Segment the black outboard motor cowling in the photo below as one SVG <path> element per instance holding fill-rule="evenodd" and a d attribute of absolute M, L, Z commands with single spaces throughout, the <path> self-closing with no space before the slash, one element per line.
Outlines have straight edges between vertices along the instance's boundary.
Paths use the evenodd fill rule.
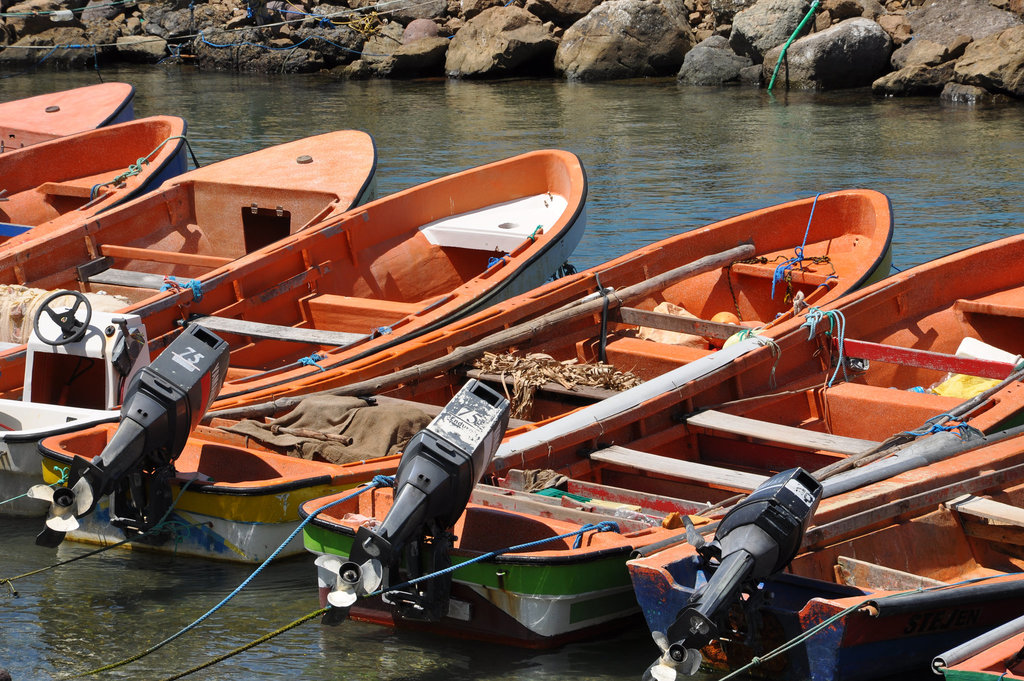
<path fill-rule="evenodd" d="M 378 529 L 359 527 L 348 562 L 329 561 L 338 570 L 337 589 L 328 597 L 335 610 L 326 621 L 334 624 L 344 619 L 351 604 L 381 586 L 393 587 L 391 577 L 399 574 L 400 566 L 404 564 L 404 580 L 437 571 L 450 564 L 448 555 L 453 539 L 448 532 L 464 511 L 474 486 L 487 468 L 507 428 L 510 412 L 508 400 L 476 379 L 468 382 L 431 423 L 411 439 L 404 452 L 395 477 L 394 502 Z M 446 610 L 450 578 L 433 578 L 402 591 L 390 590 L 384 597 L 405 616 L 436 621 Z"/>
<path fill-rule="evenodd" d="M 169 345 L 152 364 L 137 373 L 125 392 L 120 424 L 101 454 L 90 461 L 78 456 L 72 462 L 67 486 L 53 490 L 44 485 L 34 486 L 29 494 L 52 501 L 46 528 L 36 538 L 37 545 L 56 547 L 68 531 L 78 527 L 77 518 L 92 512 L 100 496 L 112 494 L 111 523 L 132 536 L 146 532 L 156 524 L 171 506 L 169 479 L 174 476 L 173 462 L 184 448 L 188 437 L 219 392 L 228 366 L 228 344 L 210 331 L 198 325 L 190 325 Z"/>
<path fill-rule="evenodd" d="M 696 592 L 664 635 L 656 634 L 655 639 L 663 638 L 666 648 L 662 657 L 650 667 L 644 677 L 663 680 L 675 677 L 677 668 L 693 675 L 699 666 L 701 657 L 700 649 L 718 637 L 720 621 L 741 592 L 753 592 L 760 581 L 783 570 L 797 554 L 808 525 L 822 495 L 822 485 L 803 469 L 797 468 L 775 474 L 729 511 L 721 521 L 712 541 L 696 548 L 709 572 L 713 573 L 707 584 Z"/>

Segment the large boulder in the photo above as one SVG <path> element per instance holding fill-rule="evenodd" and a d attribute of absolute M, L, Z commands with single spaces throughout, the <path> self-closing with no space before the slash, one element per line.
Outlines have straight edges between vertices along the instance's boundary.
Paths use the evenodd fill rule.
<path fill-rule="evenodd" d="M 731 24 L 738 12 L 748 9 L 755 4 L 756 0 L 710 0 L 710 7 L 715 17 L 716 21 L 719 25 Z"/>
<path fill-rule="evenodd" d="M 740 73 L 743 68 L 753 65 L 750 58 L 738 55 L 731 50 L 728 40 L 723 36 L 713 36 L 704 40 L 687 53 L 678 75 L 679 82 L 694 85 L 717 85 L 740 82 Z"/>
<path fill-rule="evenodd" d="M 32 48 L 51 47 L 69 45 L 81 45 L 87 42 L 84 29 L 76 27 L 55 28 L 22 38 L 0 51 L 0 64 L 37 64 L 44 54 L 47 62 L 71 68 L 85 68 L 91 64 L 94 52 L 90 49 L 82 49 L 71 47 L 58 47 L 54 49 L 18 49 L 18 47 Z"/>
<path fill-rule="evenodd" d="M 387 10 L 391 18 L 404 26 L 417 19 L 424 19 L 437 20 L 442 18 L 447 14 L 448 6 L 447 0 L 418 0 L 414 2 L 397 3 L 392 6 L 387 6 Z"/>
<path fill-rule="evenodd" d="M 922 38 L 941 44 L 952 44 L 962 34 L 977 40 L 1022 23 L 1021 18 L 1013 13 L 995 8 L 986 0 L 935 0 L 921 8 L 912 12 L 907 15 L 915 40 Z"/>
<path fill-rule="evenodd" d="M 1006 95 L 994 94 L 983 88 L 971 85 L 966 85 L 954 82 L 949 82 L 940 95 L 940 100 L 951 103 L 975 105 L 982 104 L 989 104 L 1010 101 Z"/>
<path fill-rule="evenodd" d="M 345 25 L 318 25 L 310 27 L 300 27 L 293 30 L 291 37 L 295 44 L 302 43 L 303 47 L 315 51 L 320 54 L 325 65 L 329 68 L 350 62 L 359 55 L 364 45 L 364 38 L 363 34 Z"/>
<path fill-rule="evenodd" d="M 82 22 L 87 24 L 91 22 L 102 21 L 109 21 L 124 12 L 124 5 L 109 2 L 108 0 L 89 0 L 85 8 L 81 13 L 80 18 Z"/>
<path fill-rule="evenodd" d="M 889 62 L 892 49 L 892 40 L 876 22 L 863 18 L 855 18 L 840 23 L 826 30 L 794 41 L 789 47 L 786 57 L 778 73 L 791 87 L 811 89 L 836 89 L 857 87 L 869 85 L 889 70 Z M 766 79 L 770 78 L 782 49 L 781 45 L 766 53 L 762 71 Z"/>
<path fill-rule="evenodd" d="M 5 11 L 9 13 L 6 19 L 8 30 L 13 31 L 14 35 L 18 39 L 47 32 L 55 28 L 82 27 L 79 15 L 74 13 L 54 14 L 60 10 L 65 10 L 67 3 L 60 0 L 28 0 L 9 6 Z"/>
<path fill-rule="evenodd" d="M 1024 97 L 1024 26 L 1017 26 L 975 42 L 968 46 L 962 58 L 956 62 L 955 79 L 961 84 L 977 86 L 996 93 L 1001 92 L 1018 97 Z"/>
<path fill-rule="evenodd" d="M 524 7 L 544 21 L 549 21 L 562 28 L 567 28 L 590 12 L 600 4 L 602 0 L 526 0 Z M 472 0 L 463 0 L 463 6 Z"/>
<path fill-rule="evenodd" d="M 940 94 L 948 83 L 953 80 L 954 62 L 946 62 L 939 65 L 914 65 L 886 74 L 872 83 L 872 92 L 887 96 L 915 96 Z"/>
<path fill-rule="evenodd" d="M 754 63 L 762 63 L 765 53 L 788 40 L 810 8 L 811 0 L 759 0 L 756 4 L 736 14 L 732 26 L 729 41 L 734 52 L 740 55 L 750 57 Z"/>
<path fill-rule="evenodd" d="M 952 44 L 941 44 L 925 38 L 916 38 L 892 53 L 891 62 L 893 68 L 898 70 L 910 66 L 933 66 L 959 58 L 963 54 L 966 47 L 972 40 L 969 36 L 961 35 Z"/>
<path fill-rule="evenodd" d="M 442 37 L 435 36 L 422 38 L 413 42 L 404 44 L 396 50 L 386 68 L 382 70 L 383 75 L 393 78 L 406 78 L 432 76 L 440 76 L 444 74 L 445 58 L 450 40 Z"/>
<path fill-rule="evenodd" d="M 685 54 L 697 43 L 693 32 L 686 20 L 685 8 L 674 0 L 606 0 L 586 16 L 571 26 L 565 33 L 555 56 L 555 69 L 571 80 L 603 80 L 676 74 L 682 65 Z"/>
<path fill-rule="evenodd" d="M 158 62 L 167 56 L 167 41 L 156 36 L 120 36 L 116 41 L 118 55 L 122 60 L 131 62 L 154 63 Z"/>
<path fill-rule="evenodd" d="M 446 73 L 453 77 L 497 77 L 518 74 L 550 74 L 552 57 L 559 43 L 550 26 L 542 24 L 539 18 L 522 8 L 511 6 L 489 8 L 467 22 L 453 37 L 447 50 L 445 66 Z"/>

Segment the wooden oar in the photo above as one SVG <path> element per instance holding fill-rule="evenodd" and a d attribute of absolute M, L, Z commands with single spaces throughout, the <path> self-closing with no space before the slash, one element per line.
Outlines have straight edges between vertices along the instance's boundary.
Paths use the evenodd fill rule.
<path fill-rule="evenodd" d="M 432 376 L 470 360 L 486 351 L 520 342 L 572 319 L 599 311 L 606 305 L 610 309 L 625 305 L 628 301 L 642 298 L 682 280 L 721 268 L 735 261 L 751 257 L 755 252 L 754 245 L 747 243 L 697 260 L 617 291 L 609 290 L 606 296 L 587 297 L 531 320 L 498 332 L 481 341 L 459 348 L 442 357 L 380 377 L 305 395 L 282 398 L 268 402 L 208 412 L 203 422 L 216 418 L 236 419 L 264 417 L 293 407 L 303 399 L 312 395 L 358 395 L 373 394 L 406 381 Z"/>

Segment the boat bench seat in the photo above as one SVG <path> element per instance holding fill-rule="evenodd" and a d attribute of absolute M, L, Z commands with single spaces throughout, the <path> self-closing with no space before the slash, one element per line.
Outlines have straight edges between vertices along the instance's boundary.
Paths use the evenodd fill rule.
<path fill-rule="evenodd" d="M 880 442 L 836 435 L 739 416 L 713 410 L 708 410 L 692 415 L 686 419 L 687 427 L 692 430 L 716 434 L 724 433 L 806 449 L 833 452 L 850 456 L 869 451 L 878 446 Z"/>
<path fill-rule="evenodd" d="M 947 412 L 963 402 L 960 398 L 857 383 L 844 382 L 835 384 L 822 393 L 827 411 L 831 414 L 834 423 L 870 424 L 871 432 L 878 433 L 877 437 L 887 437 L 897 432 L 919 428 L 935 415 Z"/>
<path fill-rule="evenodd" d="M 729 267 L 732 273 L 738 275 L 765 279 L 772 279 L 779 263 L 758 264 L 750 263 L 734 263 Z M 788 269 L 787 275 L 793 283 L 814 286 L 819 286 L 835 280 L 824 274 L 814 273 L 798 269 Z"/>
<path fill-rule="evenodd" d="M 1013 505 L 968 494 L 943 504 L 958 515 L 966 533 L 970 536 L 1007 545 L 1024 546 L 1024 509 Z"/>
<path fill-rule="evenodd" d="M 946 586 L 947 583 L 931 578 L 857 559 L 838 555 L 834 569 L 837 583 L 866 589 L 900 591 L 939 586 Z"/>
<path fill-rule="evenodd" d="M 390 326 L 409 315 L 422 311 L 426 306 L 423 302 L 413 303 L 329 294 L 320 294 L 305 300 L 307 317 L 313 326 L 357 333 L 367 333 L 376 328 Z"/>
<path fill-rule="evenodd" d="M 721 340 L 726 340 L 744 328 L 738 326 L 683 316 L 645 310 L 629 307 L 623 307 L 617 309 L 618 320 L 626 324 L 654 328 L 666 331 L 679 332 L 697 335 L 707 338 L 715 338 Z"/>
<path fill-rule="evenodd" d="M 512 253 L 527 240 L 532 238 L 538 230 L 542 233 L 555 223 L 565 210 L 568 204 L 567 200 L 560 196 L 547 193 L 520 198 L 440 219 L 420 227 L 420 232 L 431 244 L 442 247 L 461 248 L 492 252 Z"/>
<path fill-rule="evenodd" d="M 191 318 L 190 323 L 196 323 L 212 331 L 273 340 L 339 347 L 347 346 L 369 338 L 369 334 L 359 334 L 310 328 L 301 328 L 256 322 L 226 317 L 208 316 Z"/>
<path fill-rule="evenodd" d="M 172 252 L 104 244 L 100 246 L 101 257 L 77 267 L 78 278 L 82 283 L 160 290 L 167 282 L 164 274 L 146 273 L 112 267 L 115 258 L 147 261 L 175 265 L 189 266 L 213 269 L 232 262 L 230 258 L 197 254 Z"/>
<path fill-rule="evenodd" d="M 612 446 L 590 453 L 590 460 L 657 474 L 679 479 L 697 481 L 741 492 L 749 492 L 755 489 L 768 478 L 767 476 L 744 472 L 717 466 L 652 454 L 619 446 Z"/>
<path fill-rule="evenodd" d="M 100 244 L 99 248 L 101 255 L 110 258 L 119 258 L 178 265 L 201 267 L 213 269 L 233 262 L 234 258 L 194 253 L 181 252 L 122 246 L 109 244 Z"/>
<path fill-rule="evenodd" d="M 82 184 L 66 182 L 45 182 L 37 187 L 38 191 L 46 195 L 76 198 L 90 199 L 92 196 L 92 184 Z M 97 190 L 97 195 L 100 196 L 108 191 L 104 186 Z"/>
<path fill-rule="evenodd" d="M 975 299 L 957 299 L 954 304 L 954 310 L 962 314 L 976 314 L 1016 318 L 1024 318 L 1024 307 L 1020 303 L 1020 296 L 1018 290 L 1004 291 Z"/>

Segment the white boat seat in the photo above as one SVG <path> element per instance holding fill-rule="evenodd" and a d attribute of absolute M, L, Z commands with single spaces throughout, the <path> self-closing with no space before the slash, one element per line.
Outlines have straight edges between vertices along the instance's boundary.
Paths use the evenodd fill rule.
<path fill-rule="evenodd" d="M 552 226 L 566 209 L 568 202 L 564 197 L 547 193 L 495 204 L 481 209 L 440 219 L 419 227 L 420 231 L 431 244 L 442 247 L 463 248 L 481 251 L 511 253 L 540 228 L 542 233 Z"/>
<path fill-rule="evenodd" d="M 797 448 L 826 451 L 850 456 L 869 451 L 878 446 L 879 442 L 830 434 L 743 417 L 713 410 L 707 410 L 693 415 L 685 419 L 688 427 L 718 433 L 724 433 L 793 446 Z"/>

